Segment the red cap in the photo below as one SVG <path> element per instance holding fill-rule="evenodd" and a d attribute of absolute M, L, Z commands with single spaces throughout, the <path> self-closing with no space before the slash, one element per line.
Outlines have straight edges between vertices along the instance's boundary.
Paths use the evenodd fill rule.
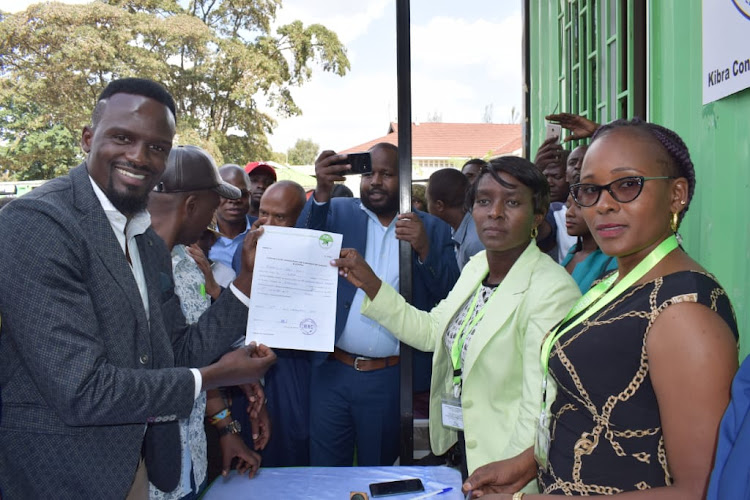
<path fill-rule="evenodd" d="M 245 167 L 245 171 L 249 176 L 253 173 L 266 173 L 273 177 L 274 181 L 278 180 L 277 179 L 275 169 L 267 163 L 263 162 L 249 162 Z"/>

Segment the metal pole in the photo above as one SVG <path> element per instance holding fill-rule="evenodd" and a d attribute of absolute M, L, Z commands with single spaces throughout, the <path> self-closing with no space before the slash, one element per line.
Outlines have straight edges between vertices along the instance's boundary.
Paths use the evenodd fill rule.
<path fill-rule="evenodd" d="M 411 164 L 412 149 L 411 137 L 410 17 L 410 0 L 396 0 L 397 50 L 398 146 L 400 200 L 400 213 L 411 212 Z M 409 465 L 413 463 L 413 399 L 412 348 L 401 342 L 400 352 L 400 465 Z M 412 298 L 412 257 L 413 251 L 409 242 L 400 241 L 399 246 L 400 292 L 409 303 Z"/>
<path fill-rule="evenodd" d="M 530 116 L 531 112 L 530 105 L 530 47 L 529 43 L 530 29 L 530 5 L 529 0 L 523 0 L 522 5 L 522 67 L 523 81 L 522 104 L 522 156 L 527 159 L 532 159 L 530 149 Z"/>

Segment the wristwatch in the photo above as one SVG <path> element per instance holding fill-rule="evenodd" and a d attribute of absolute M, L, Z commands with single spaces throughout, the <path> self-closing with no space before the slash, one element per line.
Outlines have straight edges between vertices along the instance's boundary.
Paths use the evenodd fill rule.
<path fill-rule="evenodd" d="M 224 436 L 228 434 L 239 434 L 241 431 L 241 424 L 236 420 L 234 420 L 226 426 L 218 430 L 220 436 Z"/>

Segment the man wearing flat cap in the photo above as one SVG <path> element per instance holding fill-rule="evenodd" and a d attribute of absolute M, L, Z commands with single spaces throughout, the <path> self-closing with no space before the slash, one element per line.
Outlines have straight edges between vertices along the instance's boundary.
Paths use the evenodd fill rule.
<path fill-rule="evenodd" d="M 200 392 L 222 386 L 257 381 L 274 361 L 275 356 L 266 346 L 251 346 L 231 351 L 231 344 L 244 333 L 252 277 L 253 235 L 246 238 L 248 259 L 233 283 L 195 324 L 187 325 L 174 289 L 169 250 L 150 226 L 150 215 L 145 209 L 151 190 L 161 181 L 175 132 L 176 113 L 173 98 L 160 84 L 147 80 L 131 78 L 111 82 L 99 96 L 89 125 L 83 128 L 81 144 L 88 157 L 84 163 L 13 202 L 0 212 L 0 312 L 3 322 L 0 338 L 0 387 L 3 405 L 0 414 L 0 495 L 5 500 L 17 498 L 147 498 L 149 480 L 163 491 L 173 491 L 180 479 L 179 419 L 187 418 Z M 200 203 L 217 203 L 216 185 Z"/>
<path fill-rule="evenodd" d="M 191 256 L 201 257 L 203 251 L 195 245 L 188 249 L 187 245 L 194 244 L 210 222 L 221 196 L 230 199 L 238 199 L 241 195 L 239 189 L 223 181 L 212 157 L 204 150 L 196 146 L 174 146 L 169 155 L 165 170 L 153 193 L 149 196 L 148 207 L 153 229 L 164 241 L 171 253 L 176 295 L 179 297 L 182 311 L 188 323 L 195 323 L 211 304 L 211 296 L 206 293 L 204 274 Z M 150 484 L 149 499 L 154 500 L 175 500 L 200 493 L 206 481 L 207 463 L 206 436 L 203 423 L 206 412 L 206 393 L 202 393 L 195 401 L 189 418 L 179 420 L 182 452 L 182 468 L 178 487 L 169 492 L 164 492 L 154 485 Z M 260 457 L 248 448 L 237 433 L 231 433 L 229 428 L 221 437 L 221 442 L 226 448 L 224 462 L 231 462 L 232 458 L 238 457 L 238 470 L 249 469 L 253 474 L 260 463 Z M 218 432 L 223 432 L 233 421 L 232 417 L 217 423 Z M 224 409 L 221 397 L 211 399 L 223 407 L 211 411 L 209 417 Z"/>

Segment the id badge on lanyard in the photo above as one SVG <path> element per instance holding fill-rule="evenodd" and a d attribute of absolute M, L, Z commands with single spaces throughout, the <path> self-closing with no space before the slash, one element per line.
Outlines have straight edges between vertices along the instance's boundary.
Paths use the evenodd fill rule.
<path fill-rule="evenodd" d="M 549 429 L 549 420 L 545 413 L 541 413 L 537 427 L 537 431 L 534 448 L 534 457 L 539 467 L 545 472 L 547 472 L 549 451 L 551 444 L 551 437 Z"/>
<path fill-rule="evenodd" d="M 475 311 L 482 288 L 481 284 L 477 289 L 473 297 L 466 315 L 458 331 L 454 342 L 450 350 L 450 354 L 453 370 L 453 392 L 444 394 L 442 398 L 441 412 L 443 426 L 453 429 L 463 431 L 464 427 L 463 420 L 463 414 L 461 402 L 461 391 L 462 381 L 461 376 L 463 367 L 462 365 L 461 354 L 466 336 L 469 332 L 473 330 L 484 315 L 486 302 L 476 313 L 470 323 L 471 311 Z M 493 292 L 491 297 L 498 291 L 500 287 L 498 286 Z"/>
<path fill-rule="evenodd" d="M 542 408 L 537 425 L 534 447 L 534 457 L 539 467 L 545 472 L 547 472 L 549 451 L 551 444 L 550 424 L 549 417 L 546 410 L 546 404 L 543 403 Z M 547 382 L 545 377 L 543 384 L 543 398 L 546 398 L 546 388 Z"/>
<path fill-rule="evenodd" d="M 464 431 L 463 414 L 460 397 L 455 397 L 453 393 L 445 393 L 442 398 L 441 413 L 443 426 L 455 430 Z"/>

